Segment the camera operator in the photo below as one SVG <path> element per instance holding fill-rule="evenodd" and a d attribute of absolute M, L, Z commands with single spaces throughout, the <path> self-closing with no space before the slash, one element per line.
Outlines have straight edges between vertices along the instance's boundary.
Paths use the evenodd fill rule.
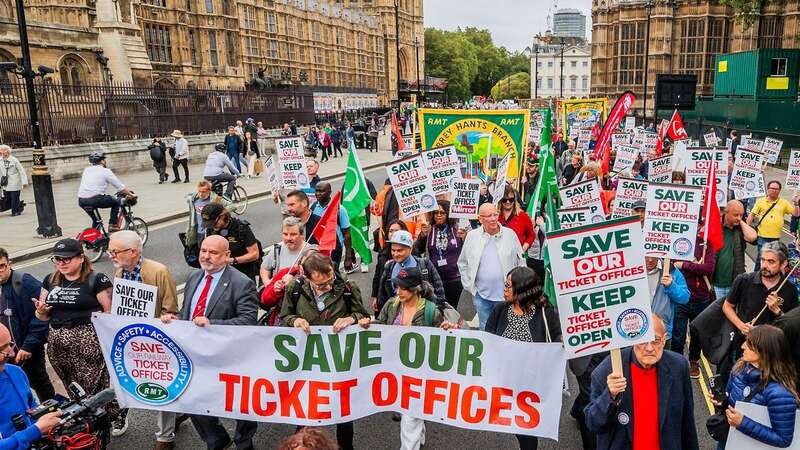
<path fill-rule="evenodd" d="M 59 424 L 61 412 L 59 411 L 46 414 L 33 424 L 27 415 L 27 410 L 36 406 L 25 373 L 17 366 L 5 363 L 15 358 L 14 345 L 9 331 L 4 325 L 0 324 L 0 450 L 23 449 L 28 449 L 32 443 L 40 438 L 54 427 Z M 11 418 L 20 414 L 25 421 L 26 428 L 18 432 Z"/>

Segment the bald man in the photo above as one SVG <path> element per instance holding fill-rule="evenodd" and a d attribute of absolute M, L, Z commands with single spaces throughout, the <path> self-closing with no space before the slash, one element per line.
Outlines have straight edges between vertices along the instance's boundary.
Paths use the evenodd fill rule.
<path fill-rule="evenodd" d="M 185 285 L 184 300 L 179 319 L 190 320 L 198 327 L 212 327 L 218 325 L 256 325 L 258 299 L 254 282 L 237 270 L 228 265 L 230 253 L 227 239 L 218 235 L 211 235 L 203 240 L 200 248 L 199 261 L 201 268 L 190 275 Z M 191 419 L 198 433 L 209 449 L 224 449 L 232 440 L 217 417 L 193 415 Z M 238 420 L 236 424 L 235 442 L 237 449 L 253 449 L 252 439 L 257 429 L 257 423 Z M 161 320 L 167 323 L 172 319 L 166 314 Z M 202 339 L 203 333 L 198 333 L 198 337 Z"/>
<path fill-rule="evenodd" d="M 716 298 L 723 298 L 727 296 L 735 278 L 739 275 L 745 273 L 745 255 L 746 243 L 755 243 L 758 237 L 757 231 L 743 220 L 744 207 L 739 200 L 732 200 L 727 203 L 722 219 L 723 247 L 717 255 L 714 275 L 712 280 Z"/>
<path fill-rule="evenodd" d="M 9 363 L 15 356 L 15 344 L 7 327 L 0 323 L 0 438 L 0 448 L 6 449 L 24 449 L 29 448 L 33 442 L 39 439 L 59 423 L 61 411 L 49 413 L 41 417 L 36 423 L 32 422 L 25 411 L 38 405 L 34 399 L 26 376 L 20 367 Z M 17 431 L 10 418 L 16 415 L 21 415 L 25 421 L 26 426 L 23 430 Z"/>
<path fill-rule="evenodd" d="M 479 220 L 481 227 L 470 231 L 467 235 L 457 263 L 464 289 L 473 295 L 473 301 L 479 320 L 481 330 L 485 329 L 486 322 L 496 305 L 502 304 L 506 275 L 515 267 L 525 265 L 522 249 L 516 234 L 513 230 L 500 225 L 498 212 L 494 203 L 484 203 L 479 208 Z"/>

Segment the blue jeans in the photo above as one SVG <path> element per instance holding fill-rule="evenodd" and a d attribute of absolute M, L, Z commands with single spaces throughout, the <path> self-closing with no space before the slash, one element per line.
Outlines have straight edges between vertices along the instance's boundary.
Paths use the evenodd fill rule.
<path fill-rule="evenodd" d="M 240 156 L 238 152 L 239 151 L 232 153 L 227 153 L 227 155 L 239 172 L 241 173 L 241 167 Z"/>
<path fill-rule="evenodd" d="M 714 285 L 714 287 L 713 288 L 717 299 L 724 298 L 726 298 L 731 289 L 731 287 L 722 287 Z"/>
<path fill-rule="evenodd" d="M 685 346 L 687 331 L 689 327 L 689 323 L 697 317 L 707 306 L 711 304 L 711 299 L 703 301 L 691 301 L 686 304 L 675 305 L 675 313 L 673 323 L 671 350 L 683 355 Z M 689 361 L 699 361 L 701 350 L 700 340 L 696 333 L 692 333 L 692 338 L 690 343 L 689 356 Z"/>
<path fill-rule="evenodd" d="M 477 292 L 473 297 L 473 303 L 479 319 L 480 329 L 485 330 L 486 323 L 495 306 L 503 302 L 498 302 L 482 298 Z"/>

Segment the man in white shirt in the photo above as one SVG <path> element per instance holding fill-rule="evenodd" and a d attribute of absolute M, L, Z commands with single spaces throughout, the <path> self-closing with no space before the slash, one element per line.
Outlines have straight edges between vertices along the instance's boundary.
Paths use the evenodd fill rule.
<path fill-rule="evenodd" d="M 481 330 L 485 329 L 486 322 L 495 306 L 504 300 L 504 288 L 506 276 L 514 267 L 526 265 L 519 241 L 514 231 L 500 225 L 497 207 L 491 203 L 485 203 L 479 207 L 479 220 L 482 226 L 468 233 L 457 263 L 464 289 L 473 294 L 473 301 L 479 320 Z"/>
<path fill-rule="evenodd" d="M 94 152 L 89 157 L 89 161 L 93 164 L 83 170 L 78 193 L 78 205 L 87 212 L 92 219 L 94 228 L 99 226 L 93 213 L 95 209 L 111 208 L 111 214 L 109 222 L 109 233 L 119 230 L 118 221 L 120 202 L 118 198 L 105 193 L 109 184 L 113 186 L 119 191 L 130 197 L 135 197 L 106 165 L 106 160 L 103 152 Z"/>
<path fill-rule="evenodd" d="M 174 147 L 173 164 L 172 166 L 174 174 L 174 178 L 173 183 L 181 182 L 178 171 L 178 167 L 182 166 L 184 171 L 184 183 L 189 183 L 188 159 L 189 153 L 189 145 L 187 141 L 180 130 L 174 130 L 171 136 L 175 138 Z"/>
<path fill-rule="evenodd" d="M 274 275 L 276 275 L 281 269 L 288 268 L 294 265 L 299 265 L 299 259 L 301 252 L 305 246 L 305 241 L 304 237 L 305 227 L 301 220 L 296 217 L 290 216 L 283 219 L 282 226 L 282 241 L 266 249 L 260 271 L 260 275 L 264 284 L 268 284 Z"/>
<path fill-rule="evenodd" d="M 213 182 L 218 181 L 227 182 L 226 191 L 226 196 L 230 197 L 235 187 L 235 180 L 240 173 L 230 159 L 226 154 L 226 148 L 224 144 L 217 144 L 214 151 L 208 155 L 204 169 L 203 175 L 204 179 Z M 227 168 L 229 172 L 224 171 Z"/>

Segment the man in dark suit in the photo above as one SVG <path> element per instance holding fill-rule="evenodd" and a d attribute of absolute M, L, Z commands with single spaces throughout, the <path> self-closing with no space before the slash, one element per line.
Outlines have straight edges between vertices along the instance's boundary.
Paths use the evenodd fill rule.
<path fill-rule="evenodd" d="M 223 236 L 213 235 L 203 240 L 200 250 L 199 261 L 202 269 L 191 274 L 186 283 L 183 306 L 179 316 L 179 320 L 190 320 L 199 327 L 222 325 L 256 325 L 257 317 L 257 295 L 254 282 L 237 270 L 227 265 L 230 254 L 227 240 Z M 219 418 L 192 414 L 191 420 L 209 450 L 217 450 L 226 448 L 232 440 L 220 422 Z M 257 422 L 237 420 L 234 439 L 237 449 L 242 450 L 254 449 L 252 439 L 257 429 Z"/>
<path fill-rule="evenodd" d="M 597 449 L 659 448 L 663 450 L 693 450 L 699 448 L 695 424 L 691 382 L 689 376 L 689 365 L 685 357 L 673 352 L 664 350 L 666 339 L 666 328 L 659 316 L 653 315 L 655 337 L 652 342 L 637 345 L 622 350 L 622 360 L 623 374 L 612 373 L 611 357 L 606 358 L 592 374 L 591 402 L 584 410 L 587 428 L 597 435 Z"/>

